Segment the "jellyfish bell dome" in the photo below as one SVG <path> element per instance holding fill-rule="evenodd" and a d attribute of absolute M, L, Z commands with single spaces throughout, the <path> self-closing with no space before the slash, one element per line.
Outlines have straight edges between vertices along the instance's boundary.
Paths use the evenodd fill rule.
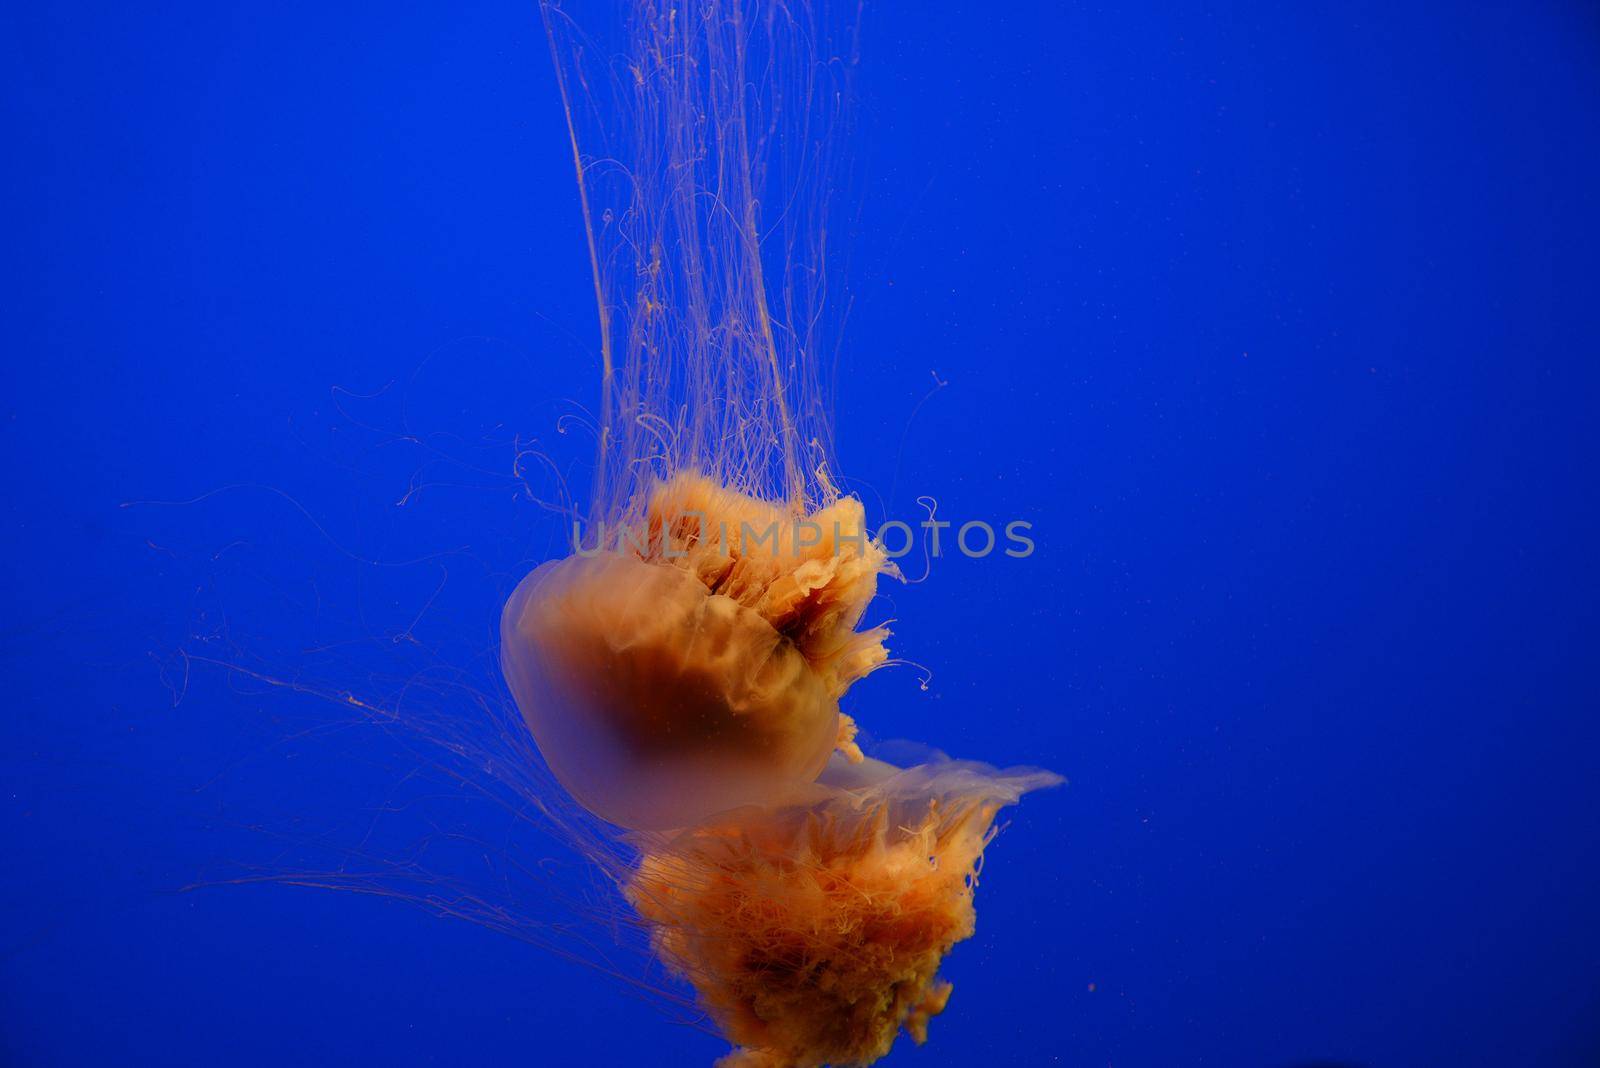
<path fill-rule="evenodd" d="M 853 726 L 838 701 L 850 684 L 884 662 L 886 629 L 854 630 L 883 572 L 893 568 L 879 547 L 865 536 L 861 503 L 847 497 L 803 518 L 698 476 L 679 476 L 651 493 L 640 526 L 649 536 L 541 565 L 523 579 L 506 603 L 501 622 L 501 664 L 516 703 L 551 771 L 576 800 L 595 815 L 632 830 L 652 831 L 683 827 L 737 806 L 774 803 L 821 773 L 837 748 L 854 757 Z"/>
<path fill-rule="evenodd" d="M 693 576 L 677 568 L 610 552 L 547 563 L 525 578 L 508 603 L 503 619 L 502 660 L 508 683 L 546 761 L 566 789 L 590 811 L 616 824 L 643 831 L 683 826 L 719 810 L 765 800 L 787 784 L 816 778 L 839 739 L 839 705 L 795 647 L 751 609 L 708 591 Z"/>

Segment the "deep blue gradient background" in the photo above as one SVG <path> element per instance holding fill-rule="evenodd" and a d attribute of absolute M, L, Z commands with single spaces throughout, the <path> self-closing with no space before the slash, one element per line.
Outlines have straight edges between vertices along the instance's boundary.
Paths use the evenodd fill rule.
<path fill-rule="evenodd" d="M 965 757 L 1052 767 L 1071 785 L 1027 800 L 992 850 L 979 894 L 979 934 L 948 961 L 957 992 L 926 1048 L 897 1047 L 889 1065 L 1600 1064 L 1595 507 L 1600 18 L 1589 4 L 1097 4 L 870 4 L 863 31 L 852 296 L 837 404 L 841 464 L 874 516 L 917 519 L 923 494 L 949 519 L 1032 520 L 1039 548 L 1031 560 L 936 560 L 927 583 L 886 591 L 897 651 L 932 670 L 880 672 L 849 704 L 882 737 L 915 737 Z M 707 1064 L 724 1049 L 595 972 L 505 937 L 387 900 L 271 885 L 179 890 L 253 865 L 292 871 L 308 838 L 405 855 L 440 822 L 495 840 L 504 820 L 415 781 L 406 750 L 327 703 L 197 666 L 184 678 L 176 650 L 194 647 L 382 698 L 415 649 L 490 680 L 498 598 L 560 535 L 509 479 L 514 433 L 580 460 L 587 443 L 554 433 L 560 412 L 594 400 L 593 311 L 554 76 L 532 4 L 12 5 L 0 18 L 5 120 L 3 653 L 8 683 L 0 726 L 0 1055 L 8 1064 Z M 193 505 L 119 507 L 220 491 Z"/>

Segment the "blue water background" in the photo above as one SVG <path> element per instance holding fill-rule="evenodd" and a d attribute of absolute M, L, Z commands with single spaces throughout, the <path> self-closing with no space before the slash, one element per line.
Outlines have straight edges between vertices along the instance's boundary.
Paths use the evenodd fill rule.
<path fill-rule="evenodd" d="M 925 1050 L 903 1044 L 885 1065 L 1575 1065 L 1600 1063 L 1596 445 L 1600 20 L 1591 4 L 870 4 L 861 41 L 848 318 L 836 404 L 840 468 L 877 520 L 918 518 L 923 494 L 950 520 L 1031 521 L 1038 551 L 1027 560 L 941 558 L 923 584 L 887 590 L 896 652 L 927 667 L 879 673 L 848 704 L 879 737 L 912 737 L 968 758 L 1051 767 L 1071 784 L 1027 799 L 993 847 L 978 895 L 979 933 L 947 962 L 956 995 Z M 320 862 L 311 842 L 404 858 L 447 831 L 480 839 L 438 856 L 462 875 L 514 834 L 502 813 L 455 799 L 404 746 L 342 706 L 180 658 L 187 648 L 381 700 L 418 654 L 491 681 L 496 599 L 561 540 L 556 522 L 515 492 L 512 441 L 533 439 L 578 471 L 588 443 L 556 422 L 597 395 L 591 294 L 552 69 L 532 4 L 212 4 L 15 6 L 4 15 L 3 553 L 5 695 L 0 705 L 0 1060 L 17 1065 L 397 1064 L 706 1065 L 725 1048 L 605 976 L 510 938 L 390 900 L 274 885 L 182 887 Z"/>

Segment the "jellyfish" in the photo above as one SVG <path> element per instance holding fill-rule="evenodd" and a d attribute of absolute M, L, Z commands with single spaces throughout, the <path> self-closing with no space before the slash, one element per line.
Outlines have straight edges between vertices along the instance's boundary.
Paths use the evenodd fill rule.
<path fill-rule="evenodd" d="M 931 754 L 902 764 L 866 756 L 841 701 L 852 684 L 888 662 L 888 627 L 864 623 L 881 580 L 899 572 L 867 527 L 862 502 L 836 488 L 823 363 L 832 346 L 827 317 L 831 193 L 855 57 L 840 50 L 854 16 L 780 0 L 631 0 L 616 26 L 581 26 L 554 0 L 541 5 L 565 110 L 596 299 L 601 381 L 589 546 L 540 565 L 520 581 L 502 610 L 499 659 L 508 688 L 545 764 L 563 788 L 633 852 L 620 886 L 659 960 L 693 987 L 699 1006 L 733 1046 L 723 1068 L 786 1068 L 870 1064 L 887 1053 L 902 1030 L 919 1043 L 952 994 L 938 972 L 946 953 L 975 930 L 974 885 L 999 810 L 1058 777 L 1030 768 L 1004 770 Z"/>
<path fill-rule="evenodd" d="M 632 552 L 603 551 L 547 563 L 525 577 L 507 603 L 501 620 L 504 675 L 548 765 L 567 790 L 593 814 L 636 831 L 681 827 L 731 807 L 777 801 L 788 788 L 817 779 L 836 749 L 858 759 L 853 723 L 837 703 L 850 684 L 886 661 L 885 628 L 855 629 L 874 593 L 877 575 L 891 566 L 881 547 L 867 539 L 860 502 L 843 497 L 804 522 L 787 522 L 780 509 L 695 476 L 679 476 L 650 496 L 642 545 Z"/>

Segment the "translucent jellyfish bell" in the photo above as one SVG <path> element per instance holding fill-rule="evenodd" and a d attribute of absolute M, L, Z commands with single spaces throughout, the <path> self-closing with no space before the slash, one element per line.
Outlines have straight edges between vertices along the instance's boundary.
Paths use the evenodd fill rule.
<path fill-rule="evenodd" d="M 613 553 L 546 564 L 525 578 L 507 605 L 503 620 L 505 673 L 531 731 L 555 774 L 581 804 L 607 820 L 636 830 L 682 826 L 716 811 L 764 799 L 785 784 L 813 779 L 822 770 L 838 738 L 838 706 L 797 650 L 753 611 L 712 593 L 685 571 Z"/>
<path fill-rule="evenodd" d="M 852 751 L 853 724 L 839 712 L 838 699 L 851 682 L 884 661 L 884 630 L 854 631 L 887 560 L 863 535 L 860 503 L 846 498 L 799 523 L 773 507 L 700 478 L 681 477 L 660 487 L 650 500 L 645 525 L 654 534 L 645 550 L 609 551 L 547 563 L 525 577 L 506 604 L 501 623 L 502 669 L 524 718 L 553 773 L 581 804 L 604 819 L 637 831 L 688 826 L 712 814 L 743 805 L 771 803 L 818 776 L 837 747 Z"/>

